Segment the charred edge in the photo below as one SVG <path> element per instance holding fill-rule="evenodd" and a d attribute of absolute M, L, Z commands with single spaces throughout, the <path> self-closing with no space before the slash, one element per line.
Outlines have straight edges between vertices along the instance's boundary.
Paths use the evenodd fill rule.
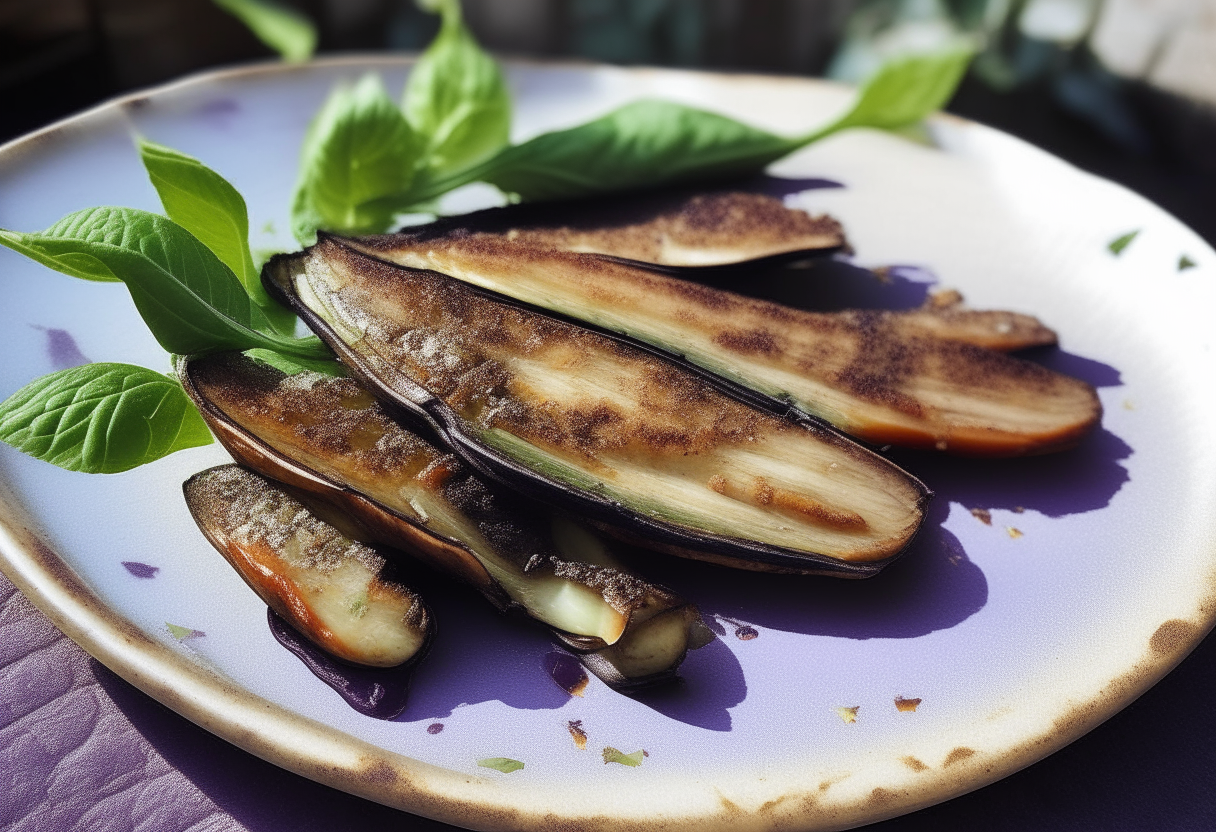
<path fill-rule="evenodd" d="M 684 528 L 637 514 L 616 502 L 588 491 L 578 490 L 524 466 L 465 433 L 463 421 L 448 405 L 402 374 L 394 375 L 411 392 L 407 397 L 376 379 L 359 355 L 342 342 L 329 325 L 274 278 L 275 271 L 290 259 L 308 255 L 276 255 L 263 269 L 263 282 L 271 295 L 294 310 L 311 330 L 331 348 L 356 378 L 377 396 L 390 413 L 412 424 L 422 421 L 470 468 L 526 496 L 612 526 L 623 527 L 655 542 L 707 553 L 744 563 L 760 563 L 802 572 L 859 577 L 875 575 L 909 549 L 907 545 L 885 559 L 854 563 L 827 556 Z M 922 520 L 908 542 L 909 545 L 923 525 L 924 507 L 932 494 L 921 481 L 898 469 L 921 494 L 918 504 Z M 863 448 L 834 429 L 813 423 L 815 428 L 889 466 L 894 464 Z M 789 406 L 782 404 L 776 415 L 789 419 Z M 551 318 L 558 317 L 522 304 L 515 304 Z M 484 295 L 502 303 L 502 297 L 483 291 Z M 808 430 L 812 423 L 789 420 Z M 651 354 L 670 360 L 664 352 L 651 350 Z M 708 380 L 718 378 L 701 370 Z M 692 368 L 686 362 L 676 361 L 682 367 Z M 631 343 L 618 335 L 617 341 Z"/>
<path fill-rule="evenodd" d="M 359 501 L 369 507 L 409 526 L 440 546 L 452 546 L 466 552 L 476 561 L 476 556 L 462 543 L 438 534 L 407 516 L 374 500 L 355 489 L 332 480 L 298 463 L 267 444 L 235 423 L 199 391 L 190 373 L 191 362 L 185 358 L 179 358 L 177 364 L 178 375 L 187 394 L 203 413 L 208 423 L 217 422 L 226 430 L 235 433 L 241 440 L 293 475 L 330 493 L 310 492 L 311 496 L 323 500 L 341 511 L 349 512 L 349 507 L 342 504 L 342 498 Z M 274 481 L 294 496 L 299 496 L 300 486 L 283 482 L 280 475 L 251 464 L 241 450 L 230 447 L 231 436 L 217 434 L 221 443 L 241 464 Z M 508 597 L 505 591 L 487 574 L 487 583 L 474 585 L 499 611 L 506 611 L 518 605 Z M 400 550 L 389 546 L 385 554 L 394 555 Z"/>
<path fill-rule="evenodd" d="M 590 332 L 668 363 L 673 364 L 711 386 L 715 390 L 733 400 L 811 431 L 826 435 L 835 441 L 852 446 L 889 465 L 898 466 L 876 453 L 874 444 L 848 435 L 825 420 L 796 408 L 787 401 L 770 396 L 730 380 L 692 362 L 682 355 L 572 316 L 512 298 L 432 270 L 414 269 L 437 275 L 446 280 L 456 281 L 467 291 L 500 305 L 565 323 Z M 318 232 L 318 240 L 323 239 L 359 256 L 372 259 L 396 269 L 407 268 L 378 258 L 345 244 L 344 238 L 324 232 Z M 898 469 L 922 495 L 931 497 L 932 493 L 926 484 L 905 470 Z M 285 292 L 276 296 L 295 309 L 296 305 Z M 299 315 L 307 321 L 317 319 L 322 327 L 326 326 L 315 314 L 308 319 L 303 311 Z M 413 388 L 423 389 L 403 376 L 399 376 Z M 337 352 L 339 348 L 334 346 L 325 335 L 321 338 Z M 600 259 L 601 255 L 585 255 Z M 424 391 L 426 398 L 435 398 Z"/>
<path fill-rule="evenodd" d="M 847 244 L 843 244 L 824 248 L 795 250 L 737 262 L 696 266 L 679 266 L 655 263 L 610 255 L 591 253 L 589 257 L 678 278 L 692 278 L 722 275 L 739 272 L 745 273 L 770 269 L 813 260 L 828 259 L 841 254 L 850 254 L 852 250 Z"/>
<path fill-rule="evenodd" d="M 524 606 L 508 596 L 491 577 L 488 585 L 474 585 L 477 590 L 502 614 L 545 627 L 553 637 L 574 652 L 591 672 L 615 690 L 626 692 L 640 690 L 678 678 L 678 669 L 687 654 L 687 649 L 670 668 L 657 674 L 631 679 L 622 675 L 609 662 L 593 654 L 609 646 L 601 639 L 571 634 L 545 624 L 530 615 Z M 199 392 L 190 374 L 190 360 L 180 356 L 175 365 L 179 377 L 188 395 L 211 421 L 212 417 L 228 430 L 236 432 L 244 441 L 294 474 L 340 494 L 355 498 L 419 530 L 430 538 L 469 551 L 465 545 L 437 534 L 390 508 L 370 499 L 356 490 L 332 481 L 300 465 L 234 424 L 228 417 Z M 299 493 L 299 488 L 282 482 L 271 473 L 238 459 L 244 467 L 252 467 L 261 475 L 273 480 L 289 493 L 307 502 Z M 203 527 L 191 506 L 190 511 L 212 547 L 221 548 L 209 530 Z M 397 552 L 396 548 L 384 547 L 381 551 L 391 562 Z M 192 476 L 182 487 L 187 493 L 191 483 L 207 471 Z M 335 503 L 332 497 L 312 494 L 331 503 Z M 428 616 L 428 627 L 434 629 L 434 616 Z M 226 437 L 221 436 L 219 441 L 227 447 Z M 325 653 L 336 661 L 342 659 Z M 429 640 L 423 649 L 430 650 Z M 239 455 L 229 447 L 230 454 Z M 498 592 L 489 591 L 490 585 Z"/>

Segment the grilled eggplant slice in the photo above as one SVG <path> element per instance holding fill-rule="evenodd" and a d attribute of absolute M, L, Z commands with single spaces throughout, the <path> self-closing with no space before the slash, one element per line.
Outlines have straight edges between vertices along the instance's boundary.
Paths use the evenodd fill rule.
<path fill-rule="evenodd" d="M 408 587 L 384 577 L 387 562 L 382 554 L 347 535 L 272 482 L 236 465 L 224 465 L 199 473 L 185 482 L 184 491 L 188 507 L 203 533 L 270 608 L 321 649 L 349 663 L 372 667 L 393 667 L 417 661 L 423 655 L 434 630 L 433 619 L 422 599 Z"/>
<path fill-rule="evenodd" d="M 620 530 L 646 545 L 745 568 L 861 576 L 875 573 L 906 546 L 921 524 L 928 489 L 910 475 L 826 427 L 760 410 L 728 395 L 698 373 L 620 341 L 491 296 L 441 274 L 394 267 L 325 238 L 304 254 L 279 256 L 268 264 L 263 277 L 382 399 L 431 425 L 467 463 L 531 496 L 546 499 Z"/>
<path fill-rule="evenodd" d="M 1054 334 L 1032 318 L 1004 313 L 975 313 L 948 302 L 909 312 L 854 311 L 823 313 L 801 311 L 598 257 L 518 244 L 507 235 L 445 235 L 429 238 L 419 233 L 353 239 L 349 245 L 385 261 L 413 268 L 430 268 L 470 284 L 588 324 L 686 360 L 741 387 L 793 406 L 867 442 L 943 450 L 973 456 L 1019 456 L 1071 448 L 1100 421 L 1101 406 L 1091 385 L 983 347 L 1018 348 L 1054 342 Z"/>
<path fill-rule="evenodd" d="M 533 247 L 605 256 L 653 269 L 680 272 L 744 265 L 770 265 L 832 255 L 849 249 L 839 222 L 825 215 L 813 217 L 800 210 L 788 208 L 779 199 L 766 195 L 741 191 L 705 192 L 674 191 L 645 193 L 567 203 L 531 203 L 476 212 L 409 229 L 402 234 L 423 249 L 432 241 L 442 242 L 449 238 L 502 238 Z"/>
<path fill-rule="evenodd" d="M 633 576 L 610 555 L 599 539 L 566 518 L 482 481 L 452 456 L 402 427 L 355 380 L 310 373 L 288 375 L 236 353 L 179 361 L 179 377 L 216 435 L 239 462 L 328 502 L 360 524 L 364 536 L 407 551 L 475 587 L 501 610 L 517 609 L 546 624 L 574 651 L 593 654 L 586 662 L 605 681 L 618 688 L 635 687 L 672 676 L 690 646 L 700 646 L 702 624 L 695 606 L 669 591 Z"/>

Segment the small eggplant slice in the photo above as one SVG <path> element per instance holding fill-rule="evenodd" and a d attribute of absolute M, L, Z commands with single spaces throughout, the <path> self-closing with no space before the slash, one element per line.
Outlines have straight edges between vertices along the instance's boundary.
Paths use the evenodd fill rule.
<path fill-rule="evenodd" d="M 328 238 L 305 253 L 273 259 L 263 274 L 269 289 L 285 299 L 381 399 L 431 426 L 469 464 L 528 495 L 544 499 L 622 531 L 642 544 L 745 568 L 864 576 L 877 571 L 906 546 L 921 524 L 928 492 L 917 479 L 826 427 L 761 410 L 727 394 L 697 372 L 620 341 L 491 296 L 441 274 L 396 267 L 358 253 Z"/>
<path fill-rule="evenodd" d="M 379 259 L 412 268 L 430 268 L 475 286 L 628 338 L 687 361 L 738 386 L 793 406 L 867 442 L 944 450 L 962 455 L 1009 456 L 1044 453 L 1072 447 L 1098 423 L 1102 409 L 1092 386 L 1032 363 L 976 346 L 1001 345 L 1020 348 L 1054 340 L 1053 334 L 1033 320 L 1001 313 L 974 313 L 948 306 L 904 312 L 858 311 L 819 313 L 803 311 L 592 256 L 518 245 L 506 236 L 448 236 L 419 243 L 410 235 L 353 239 L 348 245 Z"/>
<path fill-rule="evenodd" d="M 235 465 L 224 465 L 199 473 L 185 482 L 184 491 L 188 507 L 203 533 L 269 607 L 320 648 L 343 661 L 370 667 L 396 667 L 421 658 L 434 630 L 432 616 L 420 596 L 405 586 L 384 577 L 387 561 L 381 553 L 343 533 L 271 481 Z"/>
<path fill-rule="evenodd" d="M 551 627 L 561 640 L 576 651 L 597 653 L 595 671 L 616 687 L 632 687 L 673 675 L 702 625 L 696 607 L 667 590 L 634 576 L 613 558 L 598 538 L 563 516 L 481 480 L 451 455 L 400 426 L 355 380 L 308 373 L 288 375 L 236 353 L 179 361 L 178 375 L 214 433 L 239 462 L 323 500 L 359 524 L 362 536 L 408 552 L 476 588 L 501 610 L 516 609 Z"/>
<path fill-rule="evenodd" d="M 600 255 L 649 268 L 676 272 L 746 265 L 769 265 L 831 255 L 848 249 L 840 223 L 825 215 L 813 217 L 800 210 L 786 207 L 781 200 L 767 195 L 742 191 L 698 192 L 675 191 L 646 193 L 564 203 L 532 203 L 476 212 L 405 230 L 402 235 L 421 248 L 448 238 L 506 238 L 520 245 L 571 252 Z"/>

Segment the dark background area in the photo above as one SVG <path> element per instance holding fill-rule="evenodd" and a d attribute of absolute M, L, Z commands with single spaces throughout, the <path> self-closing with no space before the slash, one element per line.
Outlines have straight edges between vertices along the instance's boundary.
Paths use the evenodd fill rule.
<path fill-rule="evenodd" d="M 973 72 L 950 105 L 950 111 L 1015 134 L 1081 167 L 1125 185 L 1158 203 L 1216 244 L 1216 108 L 1094 70 L 1091 58 L 1078 49 L 1062 50 L 1031 44 L 1048 68 L 1001 90 Z M 823 75 L 860 0 L 505 0 L 466 0 L 466 18 L 484 45 L 504 54 L 702 67 L 720 70 Z M 236 20 L 206 0 L 0 0 L 0 141 L 7 140 L 120 93 L 217 65 L 273 56 Z M 406 0 L 299 0 L 293 4 L 319 24 L 319 52 L 419 49 L 431 38 L 437 22 Z M 1092 101 L 1067 94 L 1078 78 L 1089 84 Z M 1023 42 L 1016 56 L 1025 64 L 1032 50 Z"/>
<path fill-rule="evenodd" d="M 873 827 L 891 832 L 937 829 L 1040 830 L 1216 830 L 1216 710 L 1209 705 L 1216 688 L 1216 640 L 1209 638 L 1174 673 L 1110 722 L 1036 766 L 973 794 Z M 207 0 L 0 0 L 0 143 L 116 95 L 213 66 L 273 57 L 243 26 Z M 642 4 L 625 0 L 491 0 L 467 5 L 467 21 L 485 45 L 504 54 L 704 67 L 718 70 L 820 75 L 827 70 L 854 5 L 850 0 L 755 0 Z M 1119 130 L 1064 100 L 1058 74 L 1047 73 L 1002 90 L 974 75 L 966 80 L 948 109 L 1019 136 L 1085 169 L 1123 184 L 1163 206 L 1216 246 L 1216 117 L 1211 108 L 1138 82 L 1103 78 L 1126 129 Z M 239 752 L 171 713 L 97 666 L 102 687 L 148 741 L 170 759 L 176 747 L 202 750 L 218 803 L 262 800 L 263 810 L 240 819 L 258 829 L 367 827 L 401 828 L 401 814 L 302 780 Z M 320 24 L 320 52 L 422 48 L 436 24 L 407 0 L 302 0 L 293 4 Z M 407 828 L 438 829 L 440 825 L 407 819 Z M 1070 52 L 1071 66 L 1088 59 Z"/>

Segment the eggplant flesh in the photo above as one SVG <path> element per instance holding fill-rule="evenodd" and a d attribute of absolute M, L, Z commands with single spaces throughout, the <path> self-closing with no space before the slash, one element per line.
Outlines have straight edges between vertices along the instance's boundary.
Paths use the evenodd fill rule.
<path fill-rule="evenodd" d="M 779 198 L 745 191 L 695 192 L 678 191 L 647 193 L 565 203 L 532 203 L 476 212 L 405 230 L 402 235 L 425 247 L 429 241 L 449 237 L 504 237 L 520 245 L 599 255 L 666 271 L 679 272 L 748 265 L 771 264 L 832 255 L 849 249 L 840 223 L 826 215 L 814 216 L 785 206 Z"/>
<path fill-rule="evenodd" d="M 385 576 L 387 561 L 380 552 L 352 538 L 318 516 L 313 510 L 263 477 L 235 465 L 224 465 L 199 473 L 185 482 L 184 493 L 191 513 L 204 534 L 267 605 L 320 648 L 346 662 L 373 667 L 395 667 L 422 657 L 433 633 L 433 619 L 423 600 L 413 590 Z"/>
<path fill-rule="evenodd" d="M 611 555 L 599 539 L 569 519 L 534 503 L 516 498 L 472 475 L 457 459 L 399 425 L 355 380 L 310 373 L 288 375 L 238 354 L 222 354 L 181 362 L 178 374 L 213 431 L 238 461 L 326 500 L 360 524 L 363 535 L 419 556 L 441 571 L 472 584 L 501 609 L 515 608 L 550 626 L 567 645 L 581 652 L 595 652 L 606 682 L 619 686 L 634 685 L 674 671 L 703 626 L 695 606 L 666 590 L 632 575 Z"/>
<path fill-rule="evenodd" d="M 423 237 L 418 232 L 350 240 L 347 244 L 371 256 L 405 267 L 432 269 L 475 286 L 630 339 L 689 362 L 738 386 L 826 421 L 853 436 L 872 443 L 936 449 L 965 455 L 1012 456 L 1050 452 L 1073 446 L 1098 423 L 1102 412 L 1095 390 L 1086 383 L 987 348 L 1012 349 L 1055 343 L 1055 334 L 1030 317 L 998 312 L 974 312 L 949 301 L 906 312 L 855 310 L 833 313 L 802 311 L 598 257 L 518 244 L 507 235 L 450 235 Z"/>
<path fill-rule="evenodd" d="M 467 461 L 530 494 L 557 502 L 625 532 L 644 544 L 747 568 L 851 575 L 873 574 L 907 545 L 921 524 L 927 489 L 910 475 L 827 428 L 776 416 L 733 398 L 690 370 L 611 338 L 492 297 L 437 273 L 394 267 L 325 238 L 305 254 L 275 258 L 263 273 L 269 288 L 292 304 L 311 327 L 384 399 L 432 424 Z"/>

